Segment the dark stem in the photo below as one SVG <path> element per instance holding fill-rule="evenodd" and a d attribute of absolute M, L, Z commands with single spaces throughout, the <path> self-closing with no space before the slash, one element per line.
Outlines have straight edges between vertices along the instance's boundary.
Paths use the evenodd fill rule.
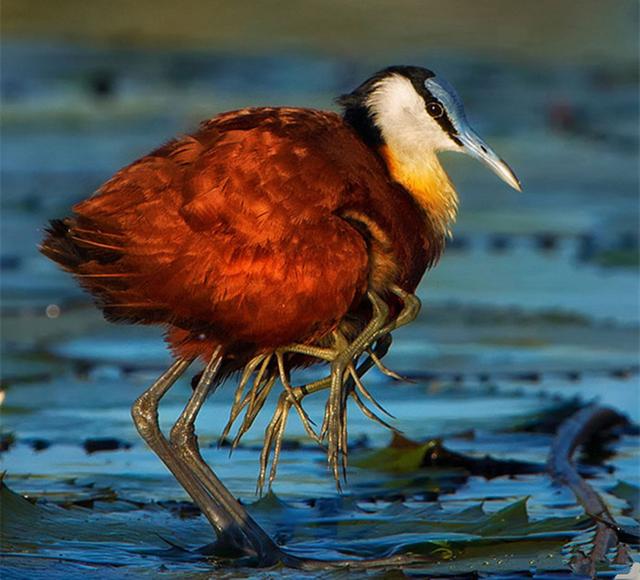
<path fill-rule="evenodd" d="M 552 478 L 557 482 L 570 488 L 585 511 L 595 522 L 596 529 L 592 548 L 588 554 L 577 551 L 571 559 L 570 564 L 573 571 L 578 574 L 595 575 L 596 563 L 605 560 L 606 554 L 612 549 L 616 550 L 616 563 L 629 563 L 630 559 L 626 546 L 619 543 L 617 531 L 619 528 L 604 502 L 598 494 L 578 473 L 571 459 L 576 449 L 581 445 L 611 427 L 628 423 L 627 418 L 610 408 L 593 405 L 582 409 L 565 420 L 558 429 L 550 450 L 547 467 Z"/>

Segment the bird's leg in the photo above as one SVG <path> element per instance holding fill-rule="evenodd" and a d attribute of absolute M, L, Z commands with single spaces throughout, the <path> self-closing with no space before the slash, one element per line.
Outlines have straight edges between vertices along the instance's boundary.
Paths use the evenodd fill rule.
<path fill-rule="evenodd" d="M 373 362 L 378 370 L 383 374 L 389 377 L 399 381 L 407 381 L 407 379 L 401 375 L 390 369 L 382 363 L 381 359 L 371 348 L 367 348 L 366 352 Z M 389 333 L 385 336 L 391 336 Z"/>
<path fill-rule="evenodd" d="M 291 402 L 295 408 L 306 431 L 310 438 L 319 443 L 320 439 L 315 433 L 311 425 L 309 417 L 302 407 L 298 399 L 294 396 L 290 398 Z M 277 351 L 276 355 L 278 363 L 278 367 L 280 376 L 280 380 L 286 393 L 291 394 L 292 388 L 289 382 L 289 377 L 284 365 L 284 360 L 282 352 Z"/>
<path fill-rule="evenodd" d="M 361 394 L 384 414 L 391 418 L 395 419 L 396 418 L 377 402 L 373 396 L 364 385 L 353 363 L 350 363 L 348 369 L 352 380 L 356 388 L 352 391 L 357 401 L 359 400 L 359 394 Z M 390 427 L 385 422 L 385 426 Z M 374 361 L 371 356 L 371 361 Z"/>
<path fill-rule="evenodd" d="M 390 288 L 391 292 L 397 296 L 402 300 L 403 306 L 400 312 L 383 330 L 385 334 L 390 332 L 398 328 L 406 325 L 414 321 L 417 317 L 421 308 L 421 302 L 419 298 L 413 294 L 405 291 L 396 285 L 392 285 Z"/>
<path fill-rule="evenodd" d="M 133 404 L 131 413 L 136 427 L 141 436 L 168 468 L 202 511 L 218 534 L 222 534 L 225 530 L 235 530 L 237 526 L 229 514 L 222 512 L 219 506 L 214 504 L 199 480 L 170 444 L 164 436 L 159 426 L 158 415 L 158 408 L 160 400 L 186 370 L 193 360 L 179 359 L 146 391 Z M 243 537 L 239 535 L 238 540 Z"/>
<path fill-rule="evenodd" d="M 375 293 L 369 291 L 368 296 L 373 306 L 373 316 L 366 328 L 331 362 L 331 372 L 332 384 L 326 408 L 321 434 L 327 436 L 328 446 L 327 454 L 330 467 L 339 486 L 340 476 L 339 462 L 342 466 L 342 477 L 346 474 L 347 447 L 346 418 L 346 403 L 354 385 L 345 384 L 345 371 L 375 342 L 390 334 L 394 330 L 411 322 L 417 317 L 420 309 L 420 302 L 417 297 L 394 285 L 389 289 L 403 301 L 403 308 L 395 318 L 387 322 L 388 307 Z M 359 395 L 355 399 L 359 405 Z M 369 358 L 375 365 L 375 359 Z M 363 394 L 366 392 L 360 389 Z"/>
<path fill-rule="evenodd" d="M 262 389 L 267 388 L 268 383 L 272 376 L 275 382 L 275 372 L 270 375 L 267 372 L 270 363 L 274 355 L 270 354 L 266 355 L 254 380 L 252 387 L 247 395 L 248 399 L 248 406 L 247 413 L 252 412 L 256 405 L 258 398 L 261 394 Z"/>
<path fill-rule="evenodd" d="M 380 360 L 384 355 L 377 355 L 371 351 L 370 345 L 377 341 L 383 340 L 384 335 L 390 335 L 392 331 L 413 321 L 419 313 L 421 305 L 420 301 L 416 296 L 405 291 L 396 285 L 392 285 L 389 290 L 403 301 L 403 307 L 399 314 L 372 334 L 367 340 L 366 334 L 366 328 L 349 347 L 354 346 L 357 341 L 365 344 L 369 341 L 364 351 L 370 355 L 377 368 L 384 374 L 397 380 L 403 380 L 402 376 L 387 368 Z M 302 344 L 292 344 L 280 350 L 284 352 L 298 353 L 330 362 L 343 353 L 337 348 L 324 348 Z M 368 326 L 377 325 L 386 322 L 389 310 L 385 307 L 376 311 L 375 303 L 381 304 L 381 299 L 371 291 L 367 295 L 374 305 L 373 317 Z"/>
<path fill-rule="evenodd" d="M 338 352 L 335 348 L 331 349 L 327 348 L 317 347 L 310 345 L 299 344 L 295 343 L 279 350 L 282 352 L 287 352 L 301 354 L 329 362 L 334 359 Z"/>
<path fill-rule="evenodd" d="M 236 448 L 244 434 L 249 430 L 263 406 L 277 378 L 279 377 L 285 391 L 292 388 L 289 381 L 288 373 L 285 367 L 284 358 L 281 351 L 275 351 L 278 369 L 278 373 L 264 374 L 265 367 L 264 363 L 254 379 L 253 385 L 245 397 L 236 401 L 227 423 L 224 428 L 222 438 L 226 437 L 230 431 L 233 424 L 243 409 L 247 408 L 242 424 L 232 442 L 232 449 Z M 298 403 L 297 409 L 307 434 L 314 440 L 319 442 L 319 438 L 313 429 L 311 420 Z M 248 368 L 250 373 L 256 369 L 249 369 L 251 361 L 244 369 L 242 380 L 246 382 L 246 373 Z M 265 363 L 271 360 L 271 356 L 264 359 Z"/>
<path fill-rule="evenodd" d="M 271 469 L 269 477 L 269 487 L 271 486 L 275 478 L 285 428 L 289 412 L 295 401 L 299 403 L 307 395 L 328 388 L 331 383 L 331 378 L 326 378 L 300 387 L 292 387 L 288 390 L 281 393 L 273 416 L 265 431 L 265 435 L 260 460 L 260 470 L 257 485 L 257 491 L 261 494 L 264 487 L 267 468 L 272 453 Z M 320 443 L 316 435 L 315 440 Z"/>
<path fill-rule="evenodd" d="M 280 552 L 276 545 L 220 481 L 201 456 L 195 431 L 195 420 L 211 388 L 212 383 L 221 365 L 222 357 L 218 348 L 206 368 L 194 390 L 184 410 L 171 430 L 170 436 L 171 446 L 196 476 L 200 484 L 207 492 L 210 505 L 209 509 L 215 515 L 213 524 L 217 532 L 219 545 L 225 548 L 230 547 L 243 553 L 257 556 L 261 564 L 269 565 L 278 561 Z"/>
<path fill-rule="evenodd" d="M 277 375 L 274 373 L 266 378 L 258 390 L 255 399 L 252 403 L 249 393 L 241 403 L 240 410 L 247 407 L 244 419 L 232 443 L 232 450 L 237 447 L 245 433 L 249 430 L 260 411 L 263 407 L 277 379 Z"/>

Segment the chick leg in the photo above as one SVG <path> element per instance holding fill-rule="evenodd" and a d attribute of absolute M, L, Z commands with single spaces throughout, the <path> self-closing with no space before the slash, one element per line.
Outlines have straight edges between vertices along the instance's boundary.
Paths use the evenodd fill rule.
<path fill-rule="evenodd" d="M 347 441 L 346 402 L 353 387 L 352 383 L 345 382 L 349 370 L 362 354 L 376 341 L 388 335 L 394 330 L 415 320 L 420 310 L 420 302 L 417 297 L 394 285 L 389 289 L 403 301 L 403 308 L 395 318 L 386 323 L 389 308 L 371 291 L 368 295 L 372 303 L 374 315 L 367 326 L 331 363 L 331 374 L 332 382 L 321 434 L 326 434 L 328 443 L 327 455 L 329 465 L 339 486 L 340 476 L 345 477 L 348 450 Z M 383 317 L 386 324 L 380 322 Z M 370 359 L 375 363 L 375 358 Z"/>
<path fill-rule="evenodd" d="M 347 435 L 346 403 L 352 386 L 349 381 L 345 382 L 349 375 L 349 366 L 354 364 L 362 353 L 375 341 L 374 337 L 381 336 L 380 331 L 385 325 L 389 311 L 388 306 L 373 292 L 369 290 L 368 295 L 372 305 L 373 313 L 372 318 L 366 327 L 352 342 L 342 346 L 339 353 L 331 362 L 331 384 L 322 427 L 321 435 L 327 437 L 327 456 L 328 462 L 338 486 L 341 478 L 339 463 L 342 463 L 342 477 L 346 477 Z"/>
<path fill-rule="evenodd" d="M 330 388 L 332 384 L 332 377 L 327 377 L 309 384 L 296 387 L 282 393 L 273 416 L 265 431 L 264 441 L 260 459 L 260 469 L 257 487 L 259 494 L 264 489 L 268 464 L 272 462 L 268 481 L 269 488 L 275 479 L 282 443 L 285 428 L 289 413 L 293 403 L 291 399 L 295 397 L 299 404 L 308 395 Z M 393 428 L 368 409 L 357 392 L 363 389 L 360 379 L 370 368 L 376 364 L 372 356 L 368 356 L 357 368 L 351 367 L 350 372 L 351 376 L 349 380 L 353 382 L 353 389 L 350 393 L 363 413 L 371 419 L 380 423 L 384 426 L 393 430 Z M 371 353 L 379 358 L 384 357 L 391 345 L 391 336 L 387 335 L 377 342 Z M 363 394 L 367 399 L 372 400 L 366 389 Z"/>
<path fill-rule="evenodd" d="M 347 455 L 346 402 L 350 395 L 365 415 L 386 426 L 391 427 L 366 407 L 363 397 L 385 412 L 371 396 L 359 379 L 374 365 L 383 373 L 394 378 L 400 377 L 385 367 L 381 361 L 391 345 L 391 332 L 415 319 L 420 309 L 420 302 L 416 297 L 394 286 L 389 289 L 403 301 L 403 307 L 395 318 L 388 320 L 388 306 L 372 291 L 368 295 L 373 307 L 372 317 L 365 329 L 350 344 L 338 331 L 334 332 L 335 343 L 332 348 L 318 347 L 313 345 L 295 344 L 284 347 L 275 352 L 281 382 L 285 391 L 280 397 L 276 410 L 265 433 L 258 486 L 259 491 L 264 486 L 267 466 L 273 454 L 269 483 L 273 481 L 288 416 L 291 406 L 295 407 L 308 434 L 319 443 L 326 437 L 329 441 L 329 462 L 339 482 L 338 460 L 342 459 L 342 471 L 345 472 Z M 264 365 L 270 359 L 262 355 L 248 363 L 238 388 L 239 393 L 224 431 L 226 435 L 243 409 L 247 408 L 243 422 L 233 442 L 234 448 L 249 429 L 262 408 L 275 382 L 278 372 L 264 373 Z M 290 385 L 283 358 L 284 353 L 300 354 L 330 362 L 332 366 L 331 376 L 307 385 L 294 388 Z M 316 435 L 301 405 L 301 399 L 308 394 L 329 388 L 330 392 L 320 435 Z M 265 361 L 257 374 L 252 387 L 243 399 L 241 395 L 245 385 L 261 361 Z M 362 354 L 368 355 L 363 364 L 355 371 L 355 365 Z"/>

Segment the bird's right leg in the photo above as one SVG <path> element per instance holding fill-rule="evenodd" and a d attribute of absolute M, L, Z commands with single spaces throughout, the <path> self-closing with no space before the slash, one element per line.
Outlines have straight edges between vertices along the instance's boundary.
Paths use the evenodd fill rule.
<path fill-rule="evenodd" d="M 277 546 L 222 483 L 202 457 L 195 431 L 195 420 L 210 390 L 213 381 L 220 367 L 222 360 L 218 349 L 205 369 L 198 382 L 187 405 L 172 429 L 170 437 L 171 443 L 182 459 L 193 471 L 216 505 L 218 514 L 218 530 L 219 540 L 228 537 L 231 545 L 257 557 L 261 565 L 273 565 L 284 556 Z"/>
<path fill-rule="evenodd" d="M 245 553 L 242 548 L 238 554 L 236 547 L 242 547 L 244 538 L 231 515 L 221 510 L 219 505 L 214 502 L 201 483 L 191 470 L 190 466 L 184 462 L 164 436 L 159 426 L 158 415 L 158 407 L 161 399 L 187 369 L 193 360 L 178 359 L 155 383 L 136 400 L 132 407 L 131 413 L 135 425 L 140 435 L 167 467 L 201 510 L 215 530 L 219 537 L 232 540 L 227 544 L 229 555 L 237 555 Z"/>

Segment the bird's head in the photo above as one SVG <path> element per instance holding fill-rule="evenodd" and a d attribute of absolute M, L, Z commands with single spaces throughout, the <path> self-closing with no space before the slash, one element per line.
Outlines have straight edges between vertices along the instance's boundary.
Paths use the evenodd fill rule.
<path fill-rule="evenodd" d="M 344 109 L 345 120 L 352 125 L 369 144 L 375 147 L 383 147 L 392 154 L 396 162 L 414 166 L 438 151 L 455 151 L 468 154 L 482 161 L 510 186 L 517 190 L 521 189 L 519 181 L 509 166 L 476 134 L 467 121 L 461 100 L 454 88 L 444 79 L 427 69 L 413 66 L 393 66 L 380 71 L 367 80 L 351 93 L 341 96 L 337 101 Z"/>

